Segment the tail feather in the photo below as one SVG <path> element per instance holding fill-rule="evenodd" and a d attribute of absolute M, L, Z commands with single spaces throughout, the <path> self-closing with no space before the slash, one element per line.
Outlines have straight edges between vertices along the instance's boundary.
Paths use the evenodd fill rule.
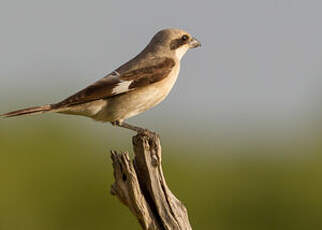
<path fill-rule="evenodd" d="M 43 105 L 45 106 L 32 107 L 19 110 L 18 110 L 11 112 L 0 115 L 0 117 L 6 118 L 11 117 L 20 116 L 25 115 L 40 114 L 48 112 L 52 110 L 52 106 L 50 105 Z"/>

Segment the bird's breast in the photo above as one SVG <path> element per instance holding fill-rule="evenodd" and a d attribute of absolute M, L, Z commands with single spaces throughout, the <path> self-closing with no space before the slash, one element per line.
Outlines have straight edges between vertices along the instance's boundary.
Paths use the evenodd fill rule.
<path fill-rule="evenodd" d="M 178 63 L 169 74 L 170 75 L 160 81 L 155 83 L 126 93 L 107 99 L 107 105 L 99 112 L 93 117 L 95 120 L 106 121 L 114 121 L 119 120 L 121 121 L 136 115 L 145 111 L 155 106 L 165 99 L 171 90 L 175 83 L 179 73 L 180 67 Z"/>

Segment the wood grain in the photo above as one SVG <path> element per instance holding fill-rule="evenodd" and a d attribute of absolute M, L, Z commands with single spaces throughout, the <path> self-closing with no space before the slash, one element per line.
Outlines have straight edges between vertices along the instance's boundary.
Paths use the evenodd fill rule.
<path fill-rule="evenodd" d="M 111 186 L 111 194 L 117 196 L 122 203 L 128 207 L 138 220 L 143 230 L 192 230 L 190 225 L 186 208 L 174 195 L 167 186 L 163 173 L 162 166 L 162 156 L 160 140 L 156 133 L 148 132 L 140 133 L 133 137 L 133 146 L 135 155 L 134 160 L 130 159 L 129 152 L 118 153 L 112 150 L 111 155 L 113 163 L 115 183 Z"/>

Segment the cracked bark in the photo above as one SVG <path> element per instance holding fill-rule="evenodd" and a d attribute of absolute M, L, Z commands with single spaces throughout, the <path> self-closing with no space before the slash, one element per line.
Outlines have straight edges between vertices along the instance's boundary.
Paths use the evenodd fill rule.
<path fill-rule="evenodd" d="M 168 187 L 163 174 L 161 160 L 162 160 L 160 140 L 158 135 L 150 132 L 146 132 L 138 134 L 132 138 L 135 156 L 133 161 L 131 160 L 128 152 L 118 153 L 115 151 L 111 151 L 111 156 L 113 163 L 115 183 L 111 186 L 111 194 L 117 196 L 122 203 L 128 207 L 138 220 L 143 230 L 191 230 L 186 208 L 173 194 Z"/>

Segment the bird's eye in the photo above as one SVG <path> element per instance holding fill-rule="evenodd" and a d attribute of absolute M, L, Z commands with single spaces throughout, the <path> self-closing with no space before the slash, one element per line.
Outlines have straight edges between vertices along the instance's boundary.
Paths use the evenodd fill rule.
<path fill-rule="evenodd" d="M 180 38 L 184 41 L 188 40 L 189 36 L 188 38 L 188 35 L 184 35 Z"/>

